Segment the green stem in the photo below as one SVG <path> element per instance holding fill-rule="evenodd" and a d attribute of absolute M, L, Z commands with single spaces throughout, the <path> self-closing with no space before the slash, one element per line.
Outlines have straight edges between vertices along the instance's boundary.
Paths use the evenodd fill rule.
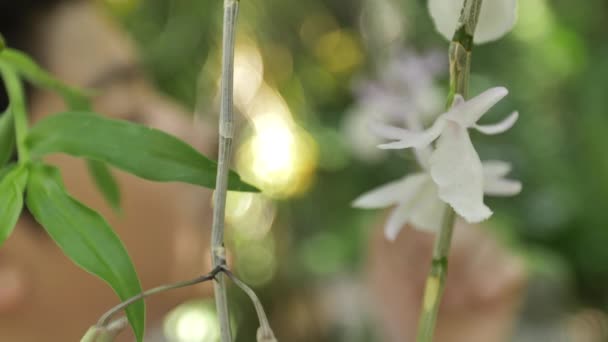
<path fill-rule="evenodd" d="M 429 342 L 433 340 L 434 331 L 441 301 L 444 290 L 448 267 L 448 254 L 450 247 L 455 219 L 456 215 L 452 208 L 448 207 L 445 211 L 441 229 L 435 243 L 433 253 L 433 258 L 430 271 L 427 277 L 420 318 L 417 339 L 418 342 Z"/>
<path fill-rule="evenodd" d="M 445 212 L 441 228 L 435 241 L 433 252 L 433 258 L 430 271 L 427 277 L 419 323 L 417 342 L 432 342 L 439 310 L 447 276 L 448 266 L 448 258 L 456 215 L 453 209 L 448 206 Z M 459 26 L 450 44 L 449 51 L 450 89 L 447 104 L 447 108 L 451 107 L 456 94 L 467 97 L 474 34 L 477 23 L 482 0 L 465 0 L 459 22 Z"/>
<path fill-rule="evenodd" d="M 224 246 L 224 231 L 225 211 L 228 177 L 234 131 L 233 126 L 233 88 L 234 66 L 234 51 L 236 24 L 239 4 L 238 0 L 224 0 L 223 49 L 220 116 L 219 125 L 219 151 L 213 219 L 211 245 L 213 268 L 226 265 L 226 258 Z M 232 342 L 229 312 L 227 298 L 225 278 L 222 274 L 218 274 L 214 283 L 214 291 L 222 342 Z"/>
<path fill-rule="evenodd" d="M 28 128 L 27 111 L 22 82 L 15 71 L 9 66 L 3 63 L 0 63 L 0 69 L 7 91 L 10 105 L 9 106 L 14 118 L 16 137 L 16 142 L 19 159 L 20 164 L 28 162 L 30 158 L 29 156 L 29 152 L 25 144 L 25 140 L 27 136 Z"/>

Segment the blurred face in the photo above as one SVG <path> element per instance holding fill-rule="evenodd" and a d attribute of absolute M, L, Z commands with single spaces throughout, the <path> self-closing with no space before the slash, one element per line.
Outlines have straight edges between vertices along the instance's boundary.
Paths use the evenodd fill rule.
<path fill-rule="evenodd" d="M 111 210 L 92 183 L 83 160 L 57 154 L 47 160 L 60 168 L 68 190 L 77 199 L 97 210 L 106 218 L 122 239 L 135 264 L 144 288 L 193 277 L 210 270 L 207 247 L 210 222 L 210 191 L 183 184 L 155 183 L 139 179 L 117 170 L 113 170 L 121 187 L 123 212 L 119 215 Z M 82 86 L 95 86 L 100 92 L 94 103 L 96 111 L 112 117 L 133 121 L 167 131 L 200 148 L 204 145 L 204 153 L 209 155 L 216 146 L 202 140 L 213 141 L 213 136 L 195 128 L 180 108 L 158 94 L 139 73 L 129 42 L 96 13 L 96 9 L 87 4 L 71 4 L 57 9 L 40 26 L 37 57 L 52 73 L 71 84 Z M 102 313 L 118 303 L 118 298 L 105 283 L 75 266 L 60 250 L 26 211 L 20 219 L 12 236 L 0 249 L 0 341 L 77 341 Z M 206 285 L 197 289 L 189 289 L 155 297 L 148 302 L 148 323 L 152 322 L 174 305 L 190 296 L 210 291 Z M 34 121 L 65 108 L 58 97 L 44 92 L 35 92 L 30 99 L 30 112 Z M 129 340 L 130 332 L 125 332 L 123 338 Z"/>

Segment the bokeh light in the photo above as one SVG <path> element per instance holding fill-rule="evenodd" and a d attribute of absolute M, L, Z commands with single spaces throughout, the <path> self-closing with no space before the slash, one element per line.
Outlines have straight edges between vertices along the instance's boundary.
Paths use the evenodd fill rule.
<path fill-rule="evenodd" d="M 306 131 L 293 122 L 291 112 L 282 97 L 274 90 L 265 85 L 263 85 L 247 110 L 247 115 L 251 118 L 253 130 L 243 141 L 237 151 L 236 163 L 237 169 L 243 177 L 260 187 L 265 194 L 272 197 L 283 198 L 303 192 L 311 183 L 317 163 L 318 155 L 316 142 Z"/>
<path fill-rule="evenodd" d="M 172 310 L 166 317 L 164 322 L 163 329 L 165 336 L 169 341 L 176 342 L 213 342 L 220 341 L 220 334 L 218 322 L 213 301 L 207 301 L 198 300 L 185 303 Z"/>
<path fill-rule="evenodd" d="M 252 243 L 249 241 L 243 241 L 234 245 L 237 251 L 236 260 L 236 268 L 241 279 L 251 286 L 260 286 L 266 284 L 271 280 L 275 273 L 277 265 L 277 259 L 275 253 L 275 240 L 271 235 L 267 235 L 263 240 Z"/>
<path fill-rule="evenodd" d="M 270 230 L 276 214 L 276 206 L 271 200 L 259 194 L 236 192 L 229 192 L 227 197 L 226 210 L 226 219 L 232 229 L 232 233 L 236 240 L 259 240 L 265 237 Z"/>
<path fill-rule="evenodd" d="M 351 71 L 361 64 L 363 59 L 360 45 L 354 34 L 348 30 L 340 29 L 329 32 L 321 36 L 315 45 L 315 54 L 320 59 L 327 69 L 334 73 L 343 73 Z"/>
<path fill-rule="evenodd" d="M 238 44 L 235 48 L 234 75 L 234 98 L 236 107 L 241 111 L 245 111 L 257 92 L 263 81 L 263 72 L 264 67 L 261 52 L 252 40 L 247 37 L 239 37 Z"/>

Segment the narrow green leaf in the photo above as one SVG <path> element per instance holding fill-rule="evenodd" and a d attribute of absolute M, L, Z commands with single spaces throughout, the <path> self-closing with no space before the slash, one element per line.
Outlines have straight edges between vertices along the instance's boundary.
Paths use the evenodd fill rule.
<path fill-rule="evenodd" d="M 47 165 L 35 164 L 31 169 L 27 187 L 26 204 L 35 218 L 46 230 L 52 238 L 69 258 L 82 268 L 106 281 L 123 301 L 141 292 L 141 286 L 134 267 L 121 241 L 102 216 L 71 197 L 65 190 L 60 177 L 59 171 L 55 168 Z M 138 341 L 142 341 L 143 337 L 145 320 L 145 312 L 144 301 L 139 301 L 126 309 L 127 316 Z"/>
<path fill-rule="evenodd" d="M 8 49 L 0 55 L 0 59 L 9 65 L 24 78 L 37 85 L 54 91 L 60 94 L 70 110 L 91 111 L 91 104 L 88 94 L 70 86 L 57 79 L 43 69 L 32 59 L 28 55 L 16 50 Z M 106 200 L 115 210 L 119 210 L 120 191 L 113 176 L 107 167 L 103 163 L 94 161 L 88 161 L 89 168 L 89 172 L 94 180 L 96 185 Z M 3 145 L 0 145 L 0 165 L 2 165 L 2 149 Z M 0 131 L 0 143 L 3 143 L 1 129 Z"/>
<path fill-rule="evenodd" d="M 12 163 L 0 168 L 0 181 L 2 181 L 5 176 L 15 168 L 17 164 L 13 163 Z"/>
<path fill-rule="evenodd" d="M 61 152 L 76 156 L 102 161 L 145 179 L 156 181 L 176 181 L 194 184 L 214 189 L 217 169 L 217 164 L 204 156 L 187 144 L 164 132 L 125 121 L 115 120 L 80 112 L 68 112 L 51 116 L 42 120 L 31 129 L 26 143 L 30 150 L 32 157 L 41 157 L 50 153 Z M 258 191 L 256 188 L 242 181 L 236 173 L 231 172 L 229 176 L 229 189 L 239 191 Z"/>
<path fill-rule="evenodd" d="M 15 144 L 16 144 L 20 162 L 27 162 L 29 159 L 29 153 L 24 145 L 26 134 L 28 130 L 27 109 L 25 96 L 22 82 L 13 68 L 13 67 L 1 60 L 0 61 L 0 70 L 9 100 L 10 106 L 10 111 L 13 116 L 14 121 L 15 135 L 16 139 Z M 4 55 L 0 52 L 0 56 Z"/>
<path fill-rule="evenodd" d="M 12 155 L 14 151 L 15 140 L 14 119 L 11 111 L 9 109 L 0 116 L 0 166 L 5 165 Z"/>
<path fill-rule="evenodd" d="M 3 244 L 13 231 L 23 208 L 23 194 L 28 175 L 27 168 L 22 166 L 13 166 L 3 178 L 0 182 L 0 246 Z"/>
<path fill-rule="evenodd" d="M 0 60 L 4 61 L 10 65 L 16 72 L 29 81 L 41 87 L 55 91 L 61 95 L 70 108 L 77 109 L 87 108 L 89 99 L 86 94 L 79 90 L 69 86 L 60 81 L 47 72 L 42 68 L 32 59 L 27 55 L 17 50 L 6 48 L 0 55 Z"/>
<path fill-rule="evenodd" d="M 112 207 L 115 211 L 120 212 L 121 196 L 120 189 L 108 166 L 103 162 L 95 160 L 87 159 L 88 170 L 96 185 L 106 200 Z"/>

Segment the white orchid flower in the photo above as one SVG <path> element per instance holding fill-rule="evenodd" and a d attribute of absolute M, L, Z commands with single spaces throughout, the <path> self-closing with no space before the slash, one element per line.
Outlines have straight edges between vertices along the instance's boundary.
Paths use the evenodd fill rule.
<path fill-rule="evenodd" d="M 433 232 L 439 232 L 445 210 L 447 205 L 439 198 L 439 189 L 428 172 L 421 172 L 409 175 L 399 180 L 388 183 L 362 195 L 353 202 L 353 207 L 374 209 L 397 205 L 392 211 L 385 226 L 385 237 L 390 240 L 395 240 L 401 229 L 408 223 L 418 230 Z M 510 164 L 500 161 L 489 161 L 483 163 L 483 192 L 489 195 L 500 196 L 508 196 L 515 195 L 521 191 L 521 182 L 504 178 L 510 170 Z"/>
<path fill-rule="evenodd" d="M 480 44 L 496 40 L 502 37 L 512 29 L 516 22 L 517 0 L 483 0 L 480 11 L 477 25 L 474 36 L 474 43 Z M 457 28 L 464 2 L 464 0 L 429 0 L 428 4 L 430 13 L 437 29 L 446 39 L 451 40 Z"/>
<path fill-rule="evenodd" d="M 375 79 L 361 79 L 354 84 L 354 91 L 357 101 L 344 118 L 342 128 L 354 156 L 359 159 L 368 162 L 377 162 L 383 160 L 387 155 L 386 151 L 379 150 L 376 146 L 384 141 L 380 138 L 370 133 L 369 127 L 372 122 L 380 122 L 401 125 L 413 129 L 421 126 L 423 121 L 434 118 L 445 103 L 440 90 L 435 84 L 435 79 L 446 71 L 446 59 L 443 53 L 435 51 L 423 54 L 419 54 L 411 50 L 396 51 L 382 67 Z"/>
<path fill-rule="evenodd" d="M 430 128 L 424 131 L 415 131 L 384 125 L 374 125 L 375 133 L 384 138 L 397 140 L 386 144 L 378 145 L 382 149 L 427 148 L 431 145 L 433 141 L 438 140 L 435 148 L 431 153 L 428 166 L 430 176 L 436 185 L 439 198 L 450 205 L 461 216 L 469 223 L 481 222 L 491 216 L 492 212 L 483 202 L 484 188 L 484 174 L 481 161 L 471 142 L 468 132 L 468 128 L 473 128 L 485 134 L 496 134 L 501 133 L 511 128 L 518 118 L 518 113 L 514 112 L 501 122 L 491 125 L 478 125 L 477 121 L 495 104 L 508 94 L 507 88 L 497 87 L 486 91 L 476 97 L 466 101 L 460 95 L 456 95 L 451 109 L 439 116 Z"/>

